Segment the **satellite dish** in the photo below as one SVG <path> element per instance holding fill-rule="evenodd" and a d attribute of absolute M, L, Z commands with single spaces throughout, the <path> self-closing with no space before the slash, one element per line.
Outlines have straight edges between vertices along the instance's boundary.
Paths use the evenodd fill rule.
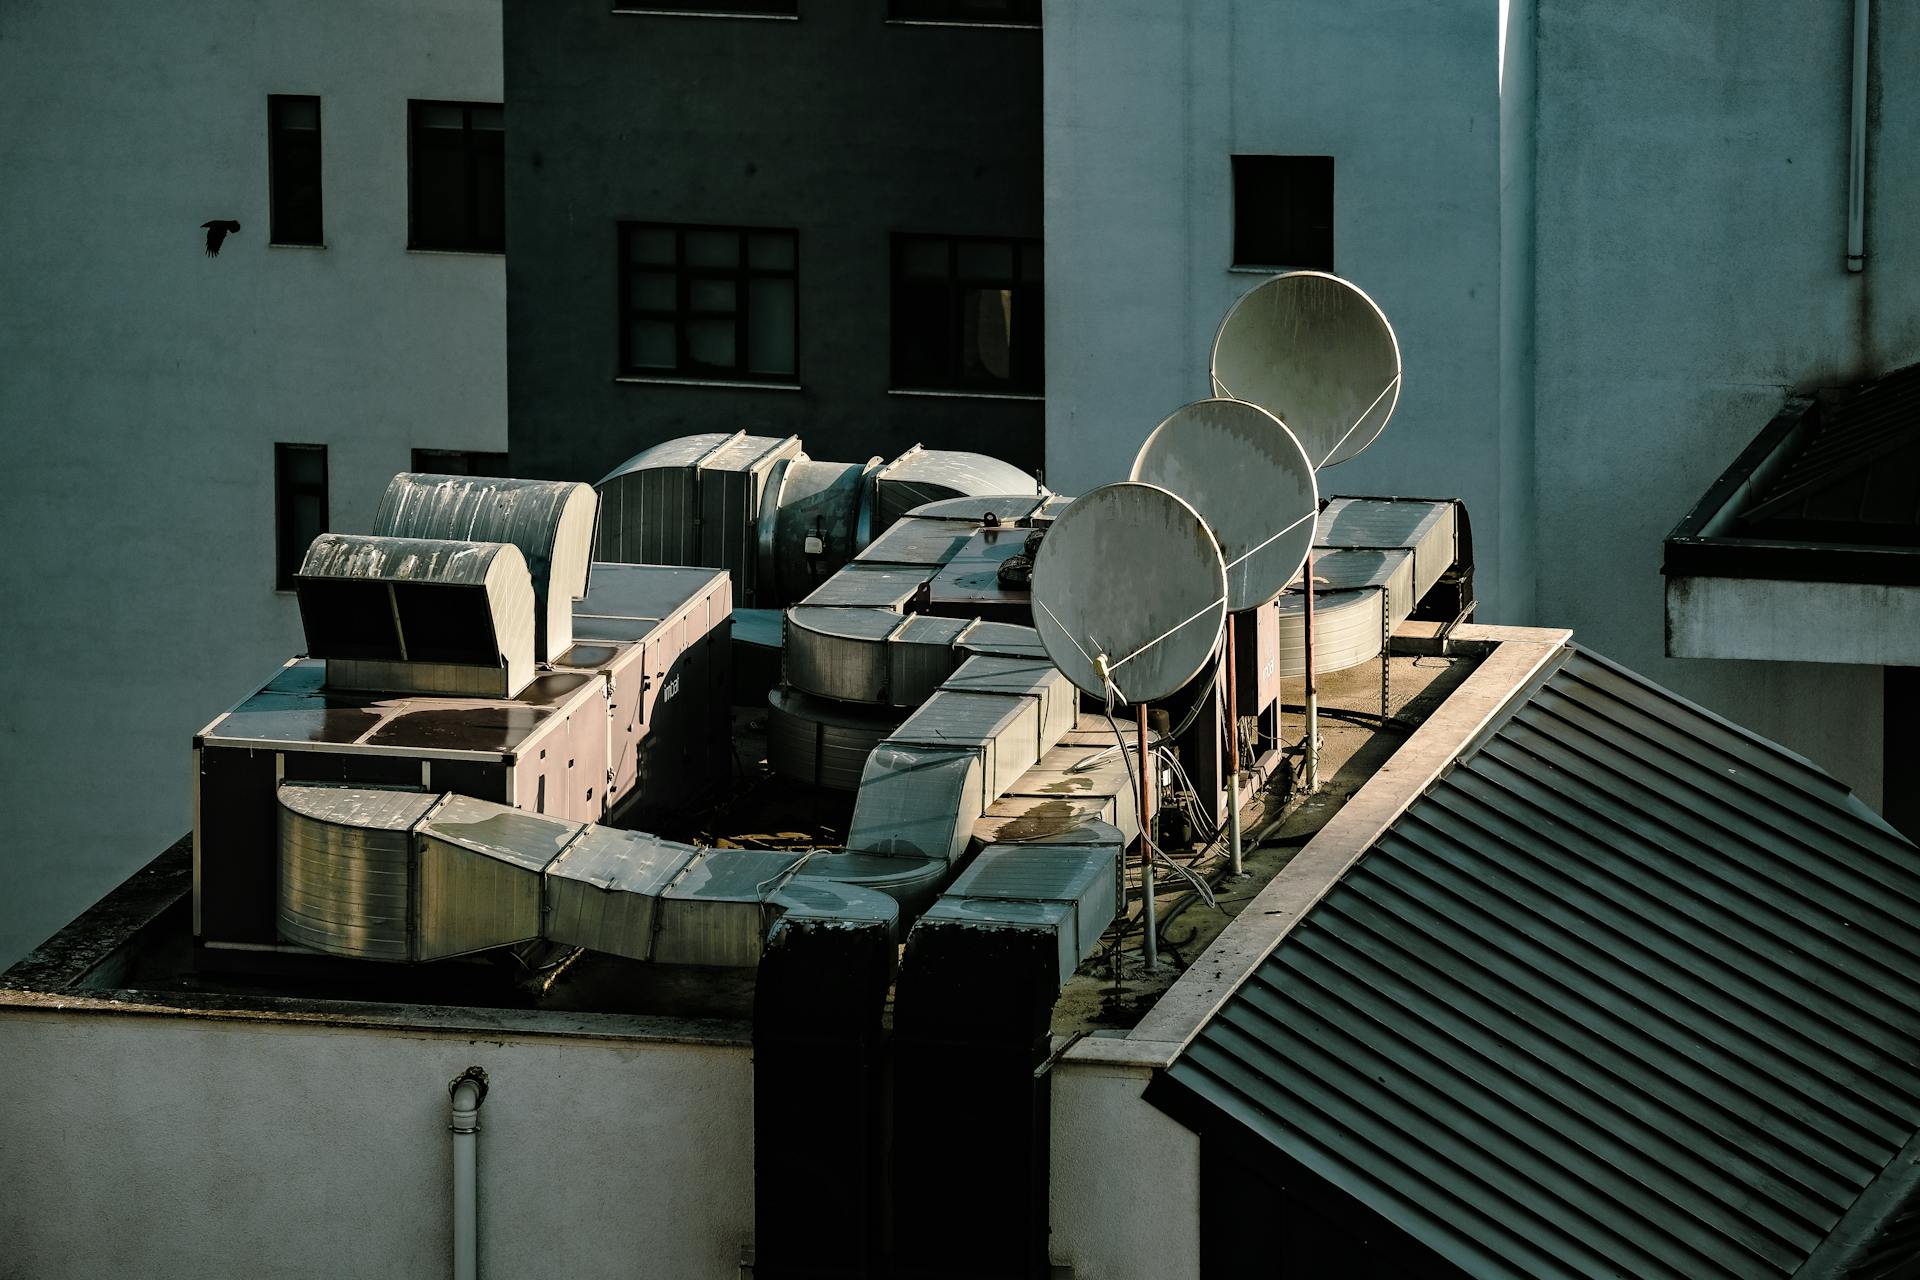
<path fill-rule="evenodd" d="M 1360 289 L 1329 273 L 1303 271 L 1283 274 L 1263 282 L 1238 300 L 1223 319 L 1211 355 L 1214 394 L 1259 405 L 1289 426 L 1317 468 L 1332 466 L 1358 455 L 1380 434 L 1396 406 L 1401 384 L 1401 357 L 1392 328 L 1378 306 Z"/>
<path fill-rule="evenodd" d="M 1031 583 L 1035 625 L 1048 656 L 1077 687 L 1099 698 L 1113 691 L 1127 701 L 1144 702 L 1166 697 L 1182 687 L 1209 662 L 1221 637 L 1226 611 L 1226 573 L 1216 541 L 1192 505 L 1155 485 L 1125 482 L 1099 487 L 1076 499 L 1052 524 L 1037 552 Z"/>
<path fill-rule="evenodd" d="M 1296 437 L 1282 421 L 1256 404 L 1230 399 L 1211 399 L 1188 404 L 1161 422 L 1147 438 L 1133 465 L 1131 480 L 1153 484 L 1178 495 L 1199 513 L 1217 541 L 1226 569 L 1228 610 L 1242 611 L 1272 600 L 1298 574 L 1315 538 L 1318 497 L 1314 467 Z"/>

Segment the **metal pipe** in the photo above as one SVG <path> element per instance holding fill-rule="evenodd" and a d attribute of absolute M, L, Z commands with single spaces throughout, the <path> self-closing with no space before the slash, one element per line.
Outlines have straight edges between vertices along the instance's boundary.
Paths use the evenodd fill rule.
<path fill-rule="evenodd" d="M 1864 241 L 1866 184 L 1867 100 L 1871 0 L 1854 0 L 1852 64 L 1848 214 L 1847 272 L 1862 273 L 1865 263 Z"/>
<path fill-rule="evenodd" d="M 1146 972 L 1157 973 L 1157 934 L 1153 846 L 1149 826 L 1150 754 L 1148 748 L 1147 711 L 1145 703 L 1136 703 L 1140 784 L 1138 792 L 1139 821 L 1143 859 L 1142 879 L 1143 915 L 1145 930 L 1144 957 Z"/>
<path fill-rule="evenodd" d="M 1314 593 L 1313 556 L 1309 551 L 1304 564 L 1305 599 L 1303 640 L 1304 684 L 1303 707 L 1305 724 L 1304 763 L 1305 790 L 1310 793 L 1318 788 L 1318 750 L 1317 695 L 1315 687 L 1313 641 L 1314 635 Z"/>
<path fill-rule="evenodd" d="M 1229 873 L 1236 877 L 1243 874 L 1243 863 L 1240 818 L 1240 762 L 1238 736 L 1236 647 L 1235 642 L 1235 619 L 1229 614 L 1226 624 L 1226 676 L 1227 728 L 1229 811 L 1227 816 L 1229 840 Z"/>
<path fill-rule="evenodd" d="M 477 1280 L 477 1148 L 478 1112 L 488 1091 L 485 1071 L 476 1066 L 468 1069 L 448 1084 L 453 1152 L 453 1280 Z"/>

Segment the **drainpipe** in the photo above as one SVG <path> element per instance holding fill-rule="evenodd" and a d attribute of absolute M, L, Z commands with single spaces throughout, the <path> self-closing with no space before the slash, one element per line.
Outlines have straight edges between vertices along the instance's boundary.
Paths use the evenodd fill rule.
<path fill-rule="evenodd" d="M 469 1068 L 448 1084 L 453 1153 L 453 1280 L 477 1280 L 477 1147 L 478 1113 L 488 1090 L 487 1076 L 480 1067 Z"/>
<path fill-rule="evenodd" d="M 1846 268 L 1849 273 L 1863 272 L 1865 263 L 1864 242 L 1864 206 L 1866 182 L 1867 88 L 1870 27 L 1870 0 L 1854 0 L 1852 66 L 1847 260 Z"/>

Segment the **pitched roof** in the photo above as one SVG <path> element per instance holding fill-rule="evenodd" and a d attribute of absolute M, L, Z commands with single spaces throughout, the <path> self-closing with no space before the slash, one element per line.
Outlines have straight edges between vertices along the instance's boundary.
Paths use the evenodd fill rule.
<path fill-rule="evenodd" d="M 1909 1230 L 1920 1087 L 1920 853 L 1815 766 L 1592 654 L 1572 647 L 1557 670 L 1512 705 L 1291 930 L 1167 1071 L 1171 1080 L 1472 1275 L 1627 1276 L 1699 1280 L 1840 1274 Z"/>
<path fill-rule="evenodd" d="M 1742 526 L 1748 534 L 1810 540 L 1911 542 L 1920 526 L 1920 416 L 1920 364 L 1886 375 L 1837 407 L 1822 411 L 1819 425 L 1742 514 Z"/>

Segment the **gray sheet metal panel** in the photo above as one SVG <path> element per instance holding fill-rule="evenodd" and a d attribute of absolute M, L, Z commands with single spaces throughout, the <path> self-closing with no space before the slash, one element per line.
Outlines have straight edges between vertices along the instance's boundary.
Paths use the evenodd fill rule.
<path fill-rule="evenodd" d="M 428 793 L 317 786 L 284 786 L 278 789 L 278 930 L 283 939 L 330 955 L 401 962 L 413 958 L 409 913 L 412 826 L 439 798 Z"/>
<path fill-rule="evenodd" d="M 977 752 L 981 758 L 983 795 L 976 816 L 1039 759 L 1039 705 L 1036 699 L 1019 695 L 955 692 L 944 688 L 926 702 L 896 730 L 889 741 L 897 745 L 931 748 L 964 747 Z"/>
<path fill-rule="evenodd" d="M 966 659 L 942 686 L 951 691 L 1020 694 L 1034 698 L 1038 703 L 1036 758 L 1053 749 L 1077 723 L 1079 692 L 1058 668 L 1048 661 L 980 655 Z"/>
<path fill-rule="evenodd" d="M 703 849 L 692 859 L 659 898 L 660 930 L 655 943 L 654 960 L 665 963 L 750 967 L 758 962 L 768 921 L 767 900 L 803 855 L 760 850 Z"/>
<path fill-rule="evenodd" d="M 1019 903 L 1059 903 L 1068 909 L 1060 919 L 1059 980 L 1064 984 L 1084 957 L 1091 953 L 1118 909 L 1120 838 L 1118 831 L 1110 827 L 1091 834 L 1094 838 L 1070 845 L 1025 844 L 987 847 L 949 887 L 939 903 L 988 919 Z"/>
<path fill-rule="evenodd" d="M 970 624 L 968 620 L 921 615 L 911 615 L 890 634 L 888 641 L 888 683 L 890 699 L 899 707 L 918 706 L 934 693 L 954 671 L 963 658 L 954 645 Z"/>
<path fill-rule="evenodd" d="M 711 593 L 714 586 L 726 574 L 707 567 L 677 567 L 653 564 L 596 564 L 592 588 L 575 608 L 578 615 L 645 620 L 662 620 L 685 608 L 689 601 Z"/>
<path fill-rule="evenodd" d="M 416 923 L 414 958 L 426 961 L 539 938 L 542 930 L 542 871 L 585 827 L 580 822 L 512 810 L 490 802 L 454 794 L 415 827 L 416 864 L 412 904 Z"/>
<path fill-rule="evenodd" d="M 869 756 L 876 746 L 899 728 L 899 716 L 886 711 L 860 715 L 856 709 L 809 697 L 790 689 L 773 689 L 768 696 L 768 762 L 774 773 L 813 785 L 846 791 L 858 789 Z"/>
<path fill-rule="evenodd" d="M 1409 612 L 1452 564 L 1456 556 L 1456 504 L 1450 500 L 1333 498 L 1321 512 L 1315 538 L 1316 548 L 1408 548 L 1414 552 L 1413 597 Z"/>
<path fill-rule="evenodd" d="M 852 851 L 955 862 L 965 853 L 973 823 L 985 808 L 979 752 L 966 748 L 923 748 L 881 743 L 868 758 L 846 841 Z"/>
<path fill-rule="evenodd" d="M 905 517 L 898 521 L 861 551 L 856 558 L 859 563 L 937 566 L 946 564 L 973 537 L 974 527 L 942 520 Z"/>
<path fill-rule="evenodd" d="M 375 517 L 374 531 L 382 535 L 513 543 L 525 559 L 535 599 L 535 657 L 544 662 L 570 648 L 572 603 L 587 593 L 599 496 L 590 485 L 568 482 L 402 473 L 391 480 Z"/>
<path fill-rule="evenodd" d="M 920 595 L 936 570 L 933 566 L 912 566 L 869 565 L 855 561 L 843 567 L 801 602 L 805 606 L 889 609 L 896 612 L 903 612 L 907 604 Z"/>
<path fill-rule="evenodd" d="M 641 961 L 653 959 L 653 940 L 657 928 L 656 897 L 695 855 L 696 849 L 644 833 L 591 825 L 545 869 L 543 882 L 547 937 L 553 941 Z"/>
<path fill-rule="evenodd" d="M 694 464 L 714 449 L 745 433 L 701 433 L 667 441 L 642 451 L 609 472 L 595 487 L 601 491 L 603 506 L 595 553 L 603 560 L 645 564 L 688 565 L 699 563 L 698 480 Z"/>
<path fill-rule="evenodd" d="M 1038 493 L 972 495 L 939 500 L 910 509 L 905 516 L 912 518 L 962 523 L 978 528 L 990 514 L 1002 525 L 1012 525 L 1026 520 L 1048 500 Z"/>
<path fill-rule="evenodd" d="M 1517 699 L 1289 933 L 1173 1063 L 1171 1078 L 1472 1275 L 1602 1274 L 1701 1280 L 1796 1276 L 1830 1233 L 1868 1241 L 1885 1215 L 1912 1211 L 1874 1196 L 1883 1179 L 1905 1176 L 1894 1157 L 1920 1124 L 1920 855 L 1810 764 L 1583 650 L 1571 649 L 1561 668 Z"/>
<path fill-rule="evenodd" d="M 957 641 L 957 646 L 963 654 L 1047 659 L 1046 651 L 1034 627 L 1019 624 L 987 621 L 977 621 L 968 626 Z"/>
<path fill-rule="evenodd" d="M 1378 657 L 1382 638 L 1382 591 L 1375 589 L 1316 594 L 1314 602 L 1315 637 L 1314 642 L 1315 672 L 1321 674 L 1343 670 Z M 1296 680 L 1304 674 L 1304 598 L 1296 592 L 1282 593 L 1275 605 L 1278 627 L 1279 675 Z"/>
<path fill-rule="evenodd" d="M 700 563 L 725 568 L 732 574 L 741 600 L 750 604 L 763 602 L 758 588 L 759 526 L 763 494 L 774 465 L 801 453 L 798 437 L 780 439 L 740 436 L 717 447 L 698 461 Z"/>
<path fill-rule="evenodd" d="M 951 864 L 947 857 L 915 857 L 898 854 L 878 854 L 849 851 L 824 851 L 815 854 L 798 870 L 790 884 L 808 881 L 820 881 L 882 893 L 898 902 L 903 915 L 916 916 L 935 900 L 950 874 Z"/>
<path fill-rule="evenodd" d="M 1123 796 L 1091 794 L 1068 796 L 1037 796 L 1016 791 L 995 801 L 973 826 L 972 839 L 977 845 L 1058 842 L 1091 825 L 1103 823 L 1117 828 L 1129 843 L 1138 835 L 1137 809 L 1129 792 Z"/>

